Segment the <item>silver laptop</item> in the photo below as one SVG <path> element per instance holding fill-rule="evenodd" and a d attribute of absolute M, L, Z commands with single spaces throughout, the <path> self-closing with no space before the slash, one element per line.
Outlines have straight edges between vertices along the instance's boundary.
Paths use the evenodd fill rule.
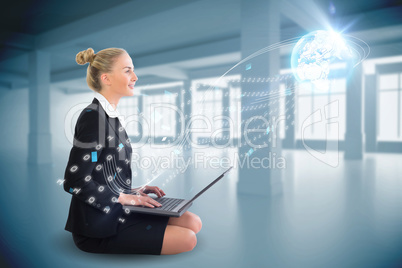
<path fill-rule="evenodd" d="M 167 216 L 179 217 L 192 205 L 193 201 L 197 198 L 223 177 L 227 173 L 234 167 L 230 167 L 217 178 L 198 193 L 190 200 L 187 200 L 175 198 L 160 197 L 162 198 L 152 198 L 161 204 L 163 206 L 153 208 L 142 206 L 124 205 L 122 209 L 128 209 L 134 212 L 150 214 L 156 215 Z"/>

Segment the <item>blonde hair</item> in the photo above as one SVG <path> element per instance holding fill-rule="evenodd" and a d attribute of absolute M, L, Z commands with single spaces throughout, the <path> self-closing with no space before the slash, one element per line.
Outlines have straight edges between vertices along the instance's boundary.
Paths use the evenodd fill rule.
<path fill-rule="evenodd" d="M 119 48 L 110 48 L 104 49 L 95 54 L 93 48 L 87 48 L 89 49 L 79 52 L 76 56 L 76 62 L 81 65 L 89 63 L 87 70 L 87 74 L 86 79 L 89 87 L 96 92 L 100 92 L 101 89 L 100 76 L 103 73 L 107 73 L 111 72 L 114 63 L 117 57 L 127 52 L 123 49 Z"/>

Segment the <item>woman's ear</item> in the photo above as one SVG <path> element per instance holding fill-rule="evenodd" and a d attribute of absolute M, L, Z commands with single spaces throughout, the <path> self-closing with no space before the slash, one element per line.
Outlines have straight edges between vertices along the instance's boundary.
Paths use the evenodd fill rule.
<path fill-rule="evenodd" d="M 101 75 L 100 78 L 101 82 L 106 85 L 109 86 L 111 85 L 111 83 L 109 79 L 108 74 L 105 73 Z"/>

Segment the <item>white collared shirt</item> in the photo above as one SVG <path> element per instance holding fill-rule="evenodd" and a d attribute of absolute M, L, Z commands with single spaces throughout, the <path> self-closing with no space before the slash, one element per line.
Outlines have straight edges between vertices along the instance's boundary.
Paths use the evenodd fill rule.
<path fill-rule="evenodd" d="M 96 91 L 94 97 L 98 100 L 102 107 L 105 111 L 109 117 L 114 118 L 118 118 L 122 126 L 125 127 L 125 123 L 124 116 L 120 115 L 119 111 L 113 107 L 105 97 L 101 94 L 97 92 Z"/>

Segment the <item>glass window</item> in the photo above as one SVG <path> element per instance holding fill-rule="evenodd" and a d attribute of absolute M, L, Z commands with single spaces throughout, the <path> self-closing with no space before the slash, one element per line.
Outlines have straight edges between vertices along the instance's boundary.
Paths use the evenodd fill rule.
<path fill-rule="evenodd" d="M 144 109 L 143 114 L 144 118 L 147 122 L 149 127 L 149 131 L 151 131 L 150 136 L 157 137 L 175 137 L 176 135 L 177 119 L 179 107 L 177 107 L 177 102 L 178 94 L 177 90 L 173 90 L 168 88 L 165 90 L 150 90 L 143 94 L 143 105 Z"/>
<path fill-rule="evenodd" d="M 398 74 L 396 73 L 394 74 L 388 74 L 380 75 L 379 78 L 379 89 L 382 90 L 394 90 L 398 89 Z"/>
<path fill-rule="evenodd" d="M 242 136 L 240 136 L 241 132 L 241 88 L 239 87 L 230 87 L 229 114 L 231 120 L 233 124 L 233 132 L 231 136 L 234 139 L 238 139 Z"/>
<path fill-rule="evenodd" d="M 302 133 L 304 130 L 304 139 L 314 139 L 318 140 L 331 139 L 336 139 L 343 140 L 345 135 L 346 121 L 346 79 L 342 78 L 329 79 L 329 89 L 326 91 L 314 89 L 310 83 L 297 83 L 295 93 L 296 94 L 295 125 L 296 139 L 302 139 Z M 315 113 L 318 109 L 320 112 Z M 304 123 L 304 129 L 302 129 Z"/>
<path fill-rule="evenodd" d="M 402 123 L 401 114 L 401 103 L 402 73 L 392 73 L 390 74 L 382 74 L 378 76 L 378 86 L 379 90 L 378 101 L 378 126 L 377 133 L 379 141 L 398 141 L 402 140 L 402 131 L 401 127 Z"/>
<path fill-rule="evenodd" d="M 216 131 L 219 134 L 214 137 L 221 138 L 222 133 L 217 131 L 222 130 L 223 124 L 222 120 L 216 120 L 216 117 L 222 115 L 222 89 L 218 87 L 212 89 L 208 86 L 203 87 L 198 87 L 193 97 L 195 101 L 194 109 L 192 114 L 201 120 L 195 120 L 192 125 L 194 129 L 203 129 L 205 130 L 200 131 L 196 131 L 192 133 L 193 141 L 197 141 L 199 137 L 200 138 L 211 138 L 213 133 Z M 205 128 L 209 127 L 211 131 L 207 131 Z"/>
<path fill-rule="evenodd" d="M 278 121 L 279 119 L 278 126 L 279 138 L 283 140 L 285 137 L 286 116 L 285 108 L 286 98 L 286 87 L 284 83 L 282 83 L 280 84 L 279 93 L 279 106 Z"/>
<path fill-rule="evenodd" d="M 314 96 L 313 111 L 312 122 L 315 122 L 311 125 L 312 135 L 313 133 L 313 138 L 318 139 L 326 139 L 328 138 L 327 127 L 328 125 L 326 120 L 325 119 L 325 106 L 329 104 L 329 98 L 327 94 L 322 94 Z M 315 112 L 318 111 L 320 112 Z"/>
<path fill-rule="evenodd" d="M 302 126 L 305 125 L 310 125 L 312 121 L 310 117 L 309 116 L 311 115 L 312 111 L 312 98 L 309 96 L 300 96 L 297 98 L 296 107 L 296 115 L 295 113 L 296 124 L 295 128 L 296 132 L 296 138 L 301 140 L 303 135 L 305 139 L 311 139 L 313 136 L 313 132 L 312 128 L 308 127 L 305 127 L 303 131 Z"/>
<path fill-rule="evenodd" d="M 229 116 L 232 124 L 233 124 L 233 133 L 230 133 L 230 138 L 236 138 L 240 137 L 241 129 L 241 91 L 240 87 L 234 86 L 230 82 L 240 78 L 240 76 L 229 76 L 222 79 L 214 78 L 201 79 L 192 81 L 192 130 L 192 138 L 193 142 L 201 141 L 203 143 L 208 142 L 210 138 L 218 139 L 227 138 L 229 133 L 225 132 L 222 132 L 222 128 L 228 129 L 227 120 L 220 118 L 222 116 Z M 206 128 L 211 128 L 210 132 Z"/>
<path fill-rule="evenodd" d="M 388 141 L 393 140 L 398 140 L 398 118 L 397 113 L 398 97 L 398 93 L 397 89 L 392 91 L 388 91 L 380 92 L 379 97 L 379 121 L 377 133 L 378 133 L 378 140 Z"/>
<path fill-rule="evenodd" d="M 122 124 L 125 128 L 128 135 L 131 136 L 138 136 L 140 135 L 138 125 L 139 103 L 138 97 L 137 96 L 133 97 L 122 98 L 119 103 L 118 107 L 119 113 L 120 113 L 124 120 Z"/>

